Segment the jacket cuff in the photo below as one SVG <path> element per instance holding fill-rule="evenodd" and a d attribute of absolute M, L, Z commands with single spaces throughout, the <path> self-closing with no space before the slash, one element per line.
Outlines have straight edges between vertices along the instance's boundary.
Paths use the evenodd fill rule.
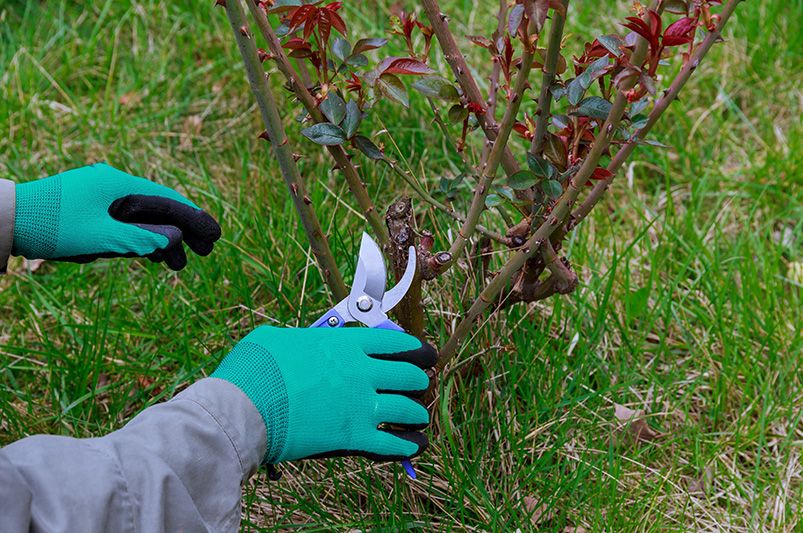
<path fill-rule="evenodd" d="M 239 387 L 228 381 L 217 378 L 204 378 L 195 383 L 179 394 L 172 401 L 189 400 L 201 406 L 217 423 L 229 439 L 239 459 L 244 481 L 255 473 L 261 463 L 266 451 L 267 443 L 266 427 L 262 416 L 249 398 Z"/>
<path fill-rule="evenodd" d="M 5 274 L 7 267 L 7 263 L 12 249 L 14 232 L 16 201 L 15 185 L 12 181 L 5 179 L 0 179 L 0 274 Z"/>

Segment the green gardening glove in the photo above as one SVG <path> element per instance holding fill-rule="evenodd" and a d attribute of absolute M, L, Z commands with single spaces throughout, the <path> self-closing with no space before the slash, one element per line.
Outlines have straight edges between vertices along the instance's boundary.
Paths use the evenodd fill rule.
<path fill-rule="evenodd" d="M 248 395 L 264 419 L 267 431 L 266 462 L 271 463 L 301 459 L 354 455 L 385 461 L 414 457 L 423 452 L 429 441 L 420 431 L 429 424 L 429 416 L 425 407 L 417 400 L 429 386 L 429 378 L 423 369 L 435 365 L 436 353 L 432 347 L 404 333 L 389 330 L 360 328 L 330 328 L 287 329 L 262 326 L 246 336 L 224 359 L 212 376 L 232 382 Z"/>
<path fill-rule="evenodd" d="M 183 241 L 198 255 L 208 255 L 212 250 L 213 244 L 220 236 L 220 227 L 210 215 L 175 191 L 142 178 L 132 176 L 104 164 L 97 164 L 61 173 L 51 177 L 16 185 L 16 208 L 12 254 L 32 259 L 46 259 L 79 262 L 87 262 L 104 257 L 147 257 L 155 262 L 163 261 L 172 269 L 179 270 L 185 266 L 187 259 L 182 245 Z"/>

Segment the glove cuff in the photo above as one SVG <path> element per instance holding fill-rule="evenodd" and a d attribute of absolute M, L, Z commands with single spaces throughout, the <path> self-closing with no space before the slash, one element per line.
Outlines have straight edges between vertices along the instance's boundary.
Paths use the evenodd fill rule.
<path fill-rule="evenodd" d="M 269 463 L 276 463 L 285 449 L 288 431 L 289 411 L 288 397 L 284 380 L 274 358 L 269 351 L 257 344 L 241 340 L 225 358 L 211 376 L 231 382 L 243 391 L 254 404 L 264 420 L 267 433 L 267 445 L 264 462 Z"/>
<path fill-rule="evenodd" d="M 5 273 L 9 256 L 11 253 L 13 242 L 15 219 L 15 207 L 16 199 L 14 182 L 4 179 L 0 179 L 0 274 Z"/>
<path fill-rule="evenodd" d="M 16 185 L 15 225 L 14 225 L 12 255 L 25 257 L 29 259 L 44 259 L 52 257 L 58 243 L 58 229 L 61 204 L 61 177 L 57 175 L 52 177 Z"/>

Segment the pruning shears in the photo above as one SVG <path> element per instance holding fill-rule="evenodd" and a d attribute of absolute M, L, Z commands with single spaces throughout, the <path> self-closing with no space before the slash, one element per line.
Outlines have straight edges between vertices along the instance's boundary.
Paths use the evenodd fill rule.
<path fill-rule="evenodd" d="M 406 269 L 400 281 L 390 290 L 385 291 L 386 279 L 386 271 L 383 256 L 377 243 L 367 234 L 363 232 L 353 284 L 349 295 L 316 320 L 310 327 L 322 327 L 337 328 L 349 323 L 359 322 L 371 328 L 376 328 L 405 331 L 388 317 L 388 312 L 400 302 L 410 288 L 415 274 L 416 262 L 415 247 L 409 247 Z M 416 474 L 411 462 L 403 459 L 402 465 L 410 478 L 415 479 Z"/>

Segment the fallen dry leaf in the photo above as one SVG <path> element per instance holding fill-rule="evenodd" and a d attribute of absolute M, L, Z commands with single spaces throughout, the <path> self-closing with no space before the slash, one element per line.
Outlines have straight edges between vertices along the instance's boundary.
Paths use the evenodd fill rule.
<path fill-rule="evenodd" d="M 136 92 L 128 92 L 119 97 L 119 101 L 120 105 L 125 106 L 132 106 L 138 104 L 142 100 L 142 96 Z"/>
<path fill-rule="evenodd" d="M 713 474 L 711 466 L 707 466 L 704 470 L 701 475 L 691 480 L 688 487 L 688 493 L 696 495 L 706 495 L 712 484 L 713 478 Z"/>
<path fill-rule="evenodd" d="M 42 259 L 32 259 L 34 260 L 23 259 L 23 270 L 27 272 L 32 273 L 36 272 L 41 266 L 46 261 Z"/>
<path fill-rule="evenodd" d="M 626 428 L 628 432 L 636 441 L 647 442 L 651 442 L 656 440 L 662 436 L 651 428 L 646 422 L 643 410 L 634 410 L 619 404 L 614 404 L 616 418 L 621 424 L 619 430 Z"/>
<path fill-rule="evenodd" d="M 181 134 L 179 148 L 182 149 L 187 150 L 192 148 L 192 138 L 200 135 L 200 134 L 203 123 L 203 117 L 200 115 L 191 115 L 185 119 L 183 126 L 183 130 Z"/>
<path fill-rule="evenodd" d="M 526 495 L 523 499 L 525 507 L 528 513 L 530 513 L 530 519 L 533 525 L 537 525 L 545 515 L 548 509 L 548 505 L 542 502 L 539 506 L 539 501 L 534 498 Z"/>

